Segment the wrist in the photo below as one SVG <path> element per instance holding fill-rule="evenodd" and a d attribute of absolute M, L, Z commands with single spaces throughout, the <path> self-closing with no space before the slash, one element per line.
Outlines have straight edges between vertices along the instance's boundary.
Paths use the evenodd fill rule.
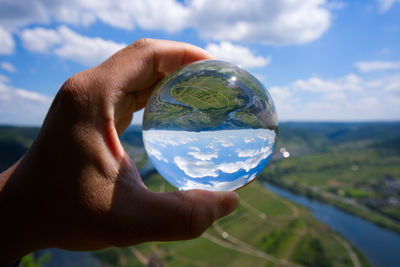
<path fill-rule="evenodd" d="M 27 254 L 35 250 L 40 249 L 38 233 L 38 222 L 35 217 L 33 208 L 35 205 L 31 198 L 32 194 L 29 193 L 29 187 L 25 187 L 22 182 L 26 177 L 25 173 L 21 172 L 19 166 L 24 161 L 24 157 L 4 172 L 0 174 L 0 234 L 1 239 L 0 260 L 0 264 L 10 264 L 14 263 Z"/>

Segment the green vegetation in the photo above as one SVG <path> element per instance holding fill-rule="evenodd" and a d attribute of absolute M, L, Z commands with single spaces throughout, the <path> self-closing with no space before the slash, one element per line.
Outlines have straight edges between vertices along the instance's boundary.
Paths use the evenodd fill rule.
<path fill-rule="evenodd" d="M 370 266 L 363 256 L 345 240 L 338 241 L 338 235 L 312 217 L 309 211 L 272 193 L 258 182 L 254 182 L 238 191 L 241 197 L 241 203 L 234 213 L 216 222 L 199 238 L 194 240 L 174 242 L 152 242 L 126 248 L 111 248 L 94 252 L 95 256 L 111 266 L 142 266 L 150 263 L 154 264 L 162 262 L 167 266 L 295 266 L 303 265 L 310 266 L 355 266 L 350 255 L 355 255 L 361 266 Z M 158 174 L 154 173 L 144 178 L 146 185 L 153 191 L 166 191 L 175 189 L 167 183 Z"/>
<path fill-rule="evenodd" d="M 217 76 L 210 74 L 210 77 L 201 76 L 195 77 L 190 79 L 190 83 L 185 80 L 177 82 L 167 87 L 169 90 L 169 96 L 166 97 L 160 94 L 156 95 L 156 103 L 152 110 L 147 111 L 147 116 L 161 127 L 177 129 L 180 128 L 188 130 L 202 128 L 211 128 L 216 127 L 229 118 L 229 113 L 237 109 L 244 107 L 248 102 L 248 98 L 243 91 L 236 87 L 227 87 L 224 80 Z M 178 102 L 173 104 L 172 101 L 166 101 L 163 99 L 170 97 Z M 192 112 L 196 110 L 199 112 Z"/>
<path fill-rule="evenodd" d="M 326 202 L 385 227 L 400 232 L 400 151 L 399 147 L 400 139 L 395 137 L 400 135 L 400 123 L 368 123 L 348 124 L 288 123 L 281 127 L 275 160 L 270 165 L 262 174 L 262 179 L 294 191 Z M 289 158 L 283 158 L 278 151 L 282 146 L 291 153 Z"/>
<path fill-rule="evenodd" d="M 140 266 L 162 262 L 167 266 L 282 266 L 357 266 L 357 261 L 362 266 L 370 266 L 362 254 L 352 246 L 342 237 L 314 219 L 310 212 L 302 207 L 272 193 L 259 183 L 260 179 L 237 191 L 241 197 L 241 203 L 234 213 L 218 221 L 201 237 L 194 240 L 178 242 L 153 242 L 125 248 L 114 248 L 93 252 L 106 266 Z M 280 128 L 279 142 L 275 159 L 263 173 L 262 178 L 293 190 L 334 204 L 356 214 L 360 211 L 368 211 L 366 217 L 370 219 L 377 218 L 386 220 L 388 215 L 394 217 L 399 216 L 399 210 L 396 205 L 381 201 L 391 201 L 395 203 L 399 173 L 399 146 L 392 140 L 398 140 L 393 131 L 400 128 L 400 124 L 378 124 L 378 131 L 373 125 L 363 124 L 338 124 L 333 126 L 329 124 L 301 124 L 283 123 Z M 16 155 L 20 148 L 23 155 L 39 130 L 28 130 L 16 128 L 4 127 L 0 129 L 0 140 L 6 144 L 16 144 L 8 147 L 4 154 Z M 146 165 L 147 161 L 142 145 L 140 128 L 130 128 L 120 139 L 129 153 L 139 167 Z M 153 192 L 175 190 L 154 172 L 144 176 L 145 182 Z M 286 160 L 279 154 L 279 148 L 284 146 L 292 155 Z M 357 131 L 364 137 L 357 140 Z M 25 261 L 35 260 L 31 255 Z M 393 218 L 389 222 L 397 222 Z M 388 227 L 388 223 L 380 223 Z M 6 169 L 6 163 L 1 162 Z M 374 208 L 372 204 L 379 205 Z"/>
<path fill-rule="evenodd" d="M 38 255 L 34 253 L 32 253 L 23 257 L 20 262 L 19 267 L 41 267 L 45 266 L 47 262 L 49 262 L 51 255 L 48 253 L 46 253 L 42 255 Z"/>
<path fill-rule="evenodd" d="M 303 240 L 296 250 L 294 254 L 294 259 L 298 260 L 298 262 L 307 266 L 313 266 L 328 267 L 332 266 L 326 257 L 324 249 L 319 239 L 310 237 Z"/>
<path fill-rule="evenodd" d="M 189 66 L 181 76 L 164 80 L 157 88 L 166 88 L 162 91 L 156 91 L 151 100 L 152 104 L 145 111 L 145 115 L 148 119 L 144 122 L 144 129 L 152 128 L 182 130 L 198 131 L 208 129 L 231 128 L 239 127 L 266 128 L 275 129 L 277 124 L 275 112 L 271 101 L 260 83 L 240 69 L 229 71 L 229 66 L 221 65 L 212 65 L 215 63 L 207 63 L 208 65 L 200 69 L 195 65 Z"/>

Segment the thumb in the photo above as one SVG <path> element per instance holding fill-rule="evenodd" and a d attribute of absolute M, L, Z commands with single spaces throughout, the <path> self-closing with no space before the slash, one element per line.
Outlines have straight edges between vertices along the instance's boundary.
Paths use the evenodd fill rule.
<path fill-rule="evenodd" d="M 140 235 L 143 241 L 158 240 L 162 241 L 191 239 L 199 236 L 216 220 L 230 213 L 236 208 L 239 203 L 239 196 L 234 192 L 214 192 L 202 190 L 191 190 L 187 191 L 177 191 L 166 193 L 157 193 L 149 192 L 148 204 L 142 207 L 146 210 L 141 214 L 148 214 L 142 217 L 141 228 L 142 230 Z"/>

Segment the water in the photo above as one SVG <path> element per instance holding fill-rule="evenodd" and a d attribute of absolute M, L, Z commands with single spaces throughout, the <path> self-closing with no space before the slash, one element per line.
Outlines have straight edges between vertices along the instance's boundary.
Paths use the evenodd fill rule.
<path fill-rule="evenodd" d="M 159 130 L 151 130 L 143 131 L 143 138 L 146 150 L 152 163 L 162 176 L 177 188 L 184 190 L 194 188 L 218 191 L 228 191 L 236 189 L 252 181 L 266 166 L 272 155 L 275 136 L 275 131 L 266 129 L 243 129 L 237 130 L 204 131 L 200 132 Z"/>
<path fill-rule="evenodd" d="M 50 249 L 42 250 L 40 254 L 49 253 L 50 255 L 50 261 L 43 266 L 47 267 L 100 267 L 104 265 L 89 252 L 75 252 L 52 248 L 54 249 Z"/>
<path fill-rule="evenodd" d="M 374 266 L 381 267 L 396 267 L 400 266 L 400 235 L 396 233 L 377 226 L 377 225 L 342 211 L 332 206 L 308 198 L 301 195 L 297 195 L 268 183 L 266 183 L 266 187 L 275 193 L 299 204 L 309 209 L 318 220 L 328 225 L 334 230 L 340 233 L 344 236 L 356 247 L 361 250 Z"/>

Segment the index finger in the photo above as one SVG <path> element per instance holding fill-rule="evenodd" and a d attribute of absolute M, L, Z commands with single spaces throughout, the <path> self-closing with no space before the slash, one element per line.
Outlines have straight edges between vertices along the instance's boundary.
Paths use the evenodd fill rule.
<path fill-rule="evenodd" d="M 162 77 L 177 68 L 188 63 L 200 60 L 215 58 L 211 54 L 200 48 L 191 44 L 173 41 L 148 39 L 141 39 L 116 53 L 102 64 L 97 67 L 100 72 L 106 72 L 100 77 L 107 77 L 107 84 L 117 86 L 115 89 L 125 92 L 132 92 L 146 90 Z"/>

